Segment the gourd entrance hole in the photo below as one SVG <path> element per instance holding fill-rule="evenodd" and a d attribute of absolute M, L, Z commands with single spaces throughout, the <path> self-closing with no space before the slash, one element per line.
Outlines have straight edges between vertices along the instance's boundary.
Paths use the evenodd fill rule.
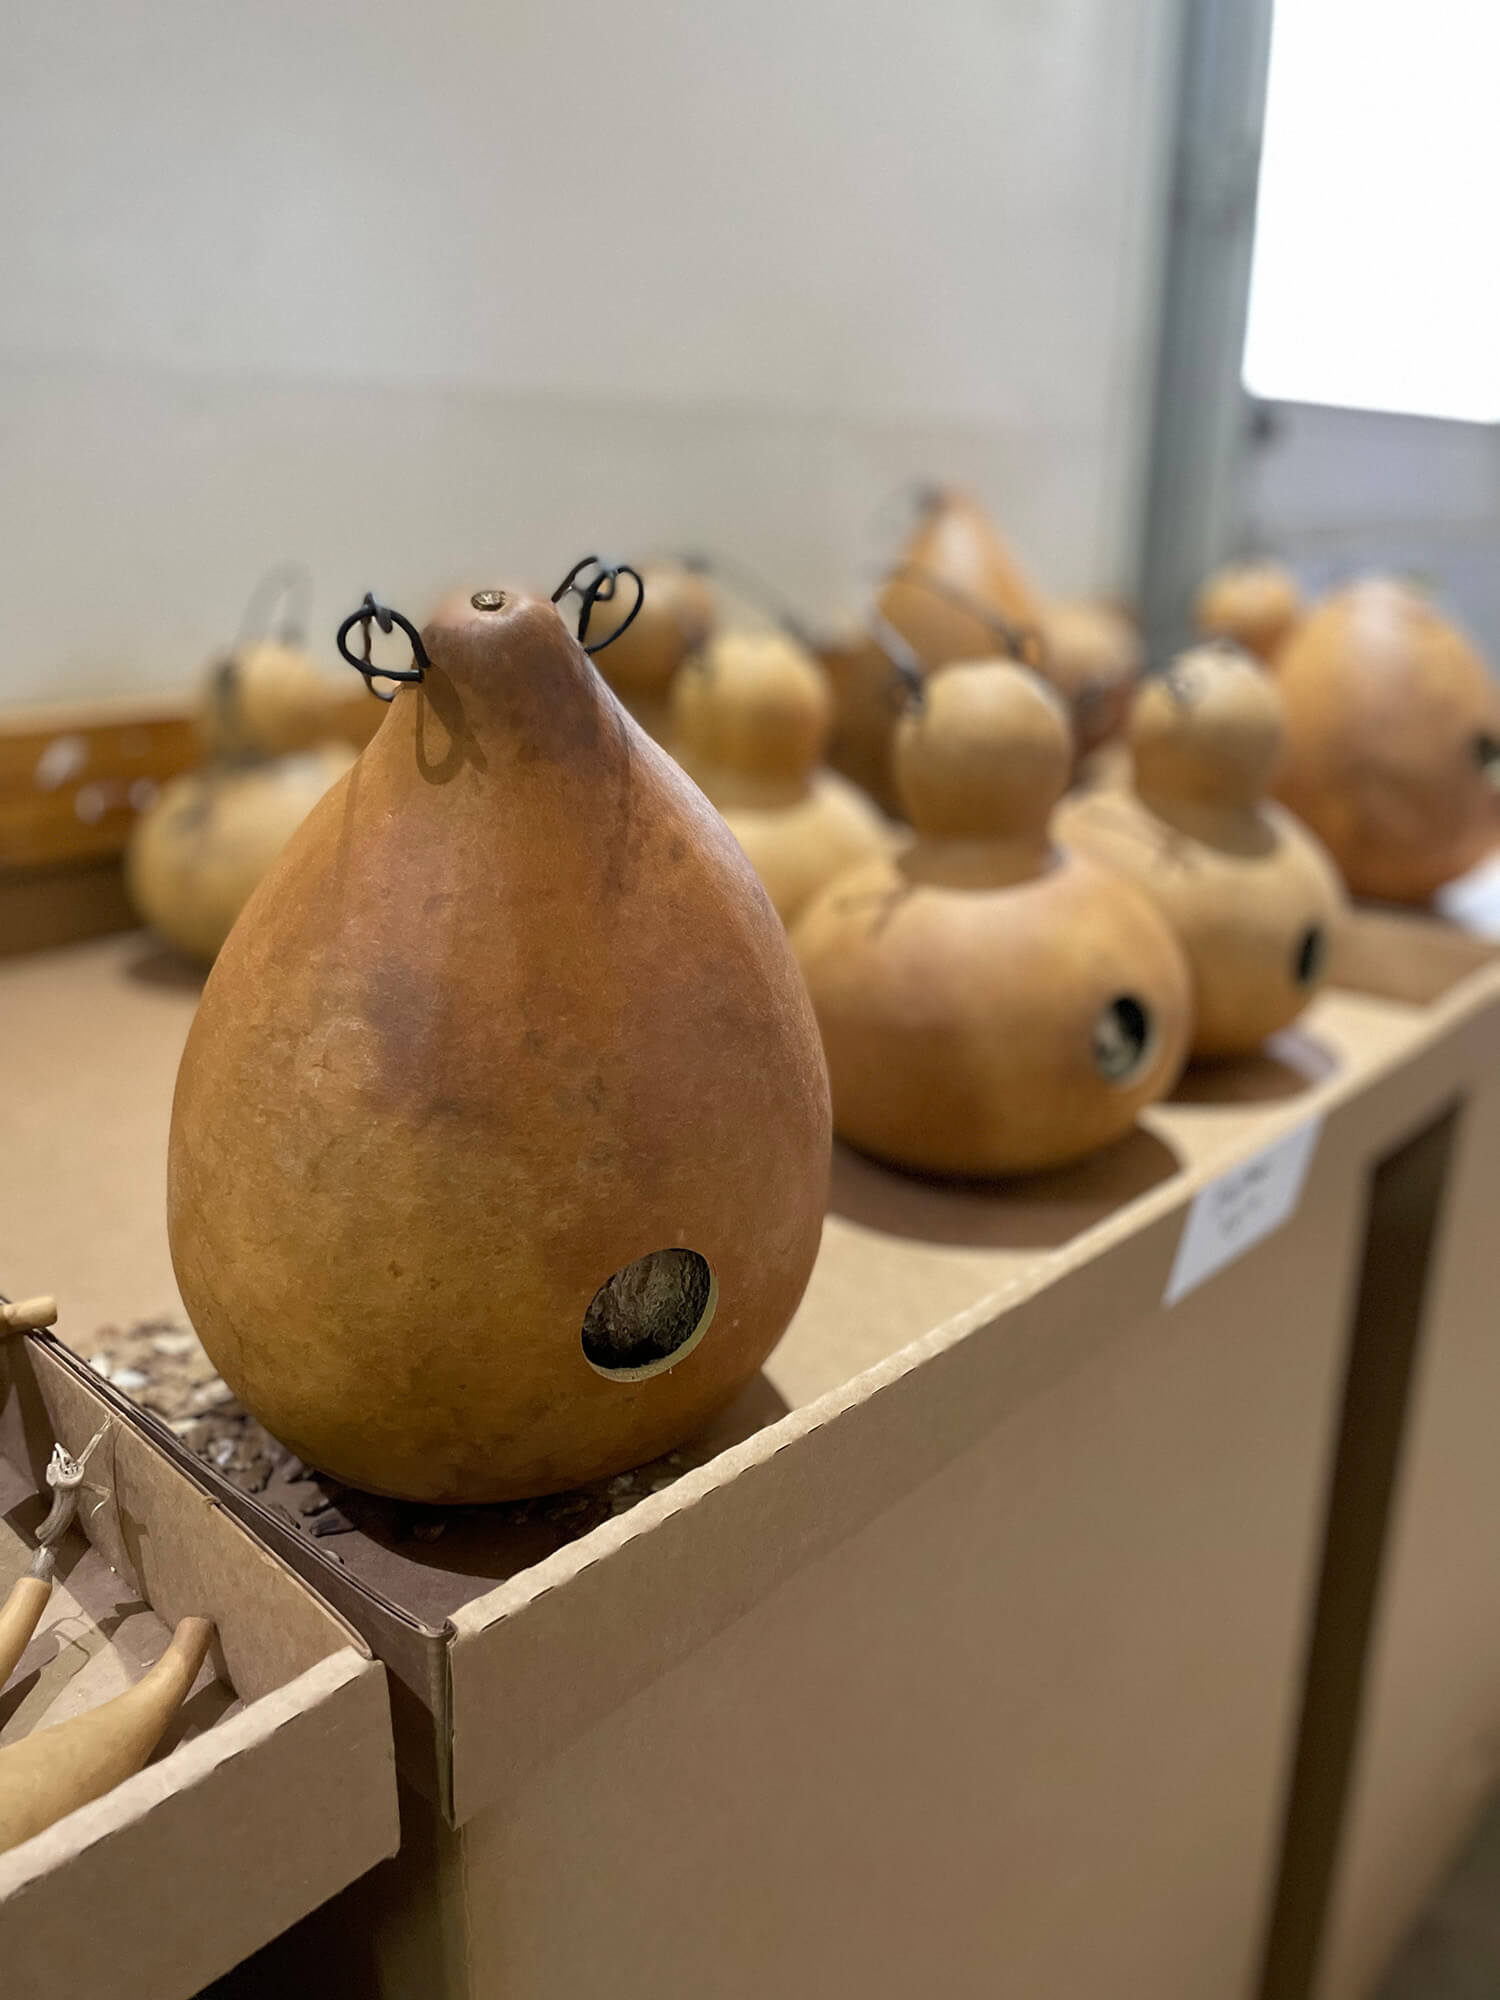
<path fill-rule="evenodd" d="M 614 1380 L 639 1381 L 666 1369 L 685 1357 L 707 1331 L 717 1303 L 717 1282 L 706 1259 L 693 1250 L 677 1247 L 651 1252 L 616 1271 L 597 1289 L 584 1315 L 580 1337 L 585 1358 L 596 1371 Z"/>
<path fill-rule="evenodd" d="M 1500 740 L 1482 731 L 1475 737 L 1473 746 L 1475 759 L 1486 782 L 1500 791 Z"/>
<path fill-rule="evenodd" d="M 1148 1007 L 1133 995 L 1124 994 L 1110 1001 L 1096 1018 L 1093 1030 L 1093 1058 L 1096 1069 L 1109 1083 L 1125 1083 L 1140 1071 L 1147 1057 L 1152 1039 L 1152 1022 Z"/>
<path fill-rule="evenodd" d="M 1327 958 L 1327 935 L 1322 925 L 1312 925 L 1303 933 L 1297 945 L 1294 969 L 1296 983 L 1300 986 L 1310 986 L 1321 977 Z"/>

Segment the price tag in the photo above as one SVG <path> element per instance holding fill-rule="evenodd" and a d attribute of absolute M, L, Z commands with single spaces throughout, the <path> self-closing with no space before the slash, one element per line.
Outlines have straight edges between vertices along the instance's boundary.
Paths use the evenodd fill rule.
<path fill-rule="evenodd" d="M 1322 1126 L 1317 1119 L 1298 1128 L 1207 1185 L 1194 1200 L 1180 1239 L 1163 1300 L 1170 1306 L 1280 1227 L 1295 1211 Z"/>

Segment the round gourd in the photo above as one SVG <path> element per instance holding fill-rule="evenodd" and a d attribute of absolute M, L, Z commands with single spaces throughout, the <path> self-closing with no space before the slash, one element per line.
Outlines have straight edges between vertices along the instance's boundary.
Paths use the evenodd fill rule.
<path fill-rule="evenodd" d="M 750 860 L 784 923 L 790 923 L 824 882 L 889 845 L 892 830 L 855 786 L 819 765 L 831 720 L 832 698 L 825 677 L 804 650 L 782 634 L 722 633 L 673 686 L 673 746 L 679 761 L 721 813 Z"/>
<path fill-rule="evenodd" d="M 599 655 L 599 665 L 605 679 L 639 724 L 658 741 L 666 740 L 669 730 L 671 684 L 682 665 L 707 645 L 716 621 L 714 588 L 702 574 L 674 565 L 659 565 L 643 571 L 644 596 L 638 613 L 617 639 L 612 637 L 635 603 L 633 588 L 622 583 L 614 597 L 598 599 L 592 612 L 589 635 L 590 643 L 609 642 Z"/>
<path fill-rule="evenodd" d="M 1206 646 L 1182 655 L 1166 673 L 1143 684 L 1128 722 L 1134 785 L 1077 795 L 1059 813 L 1059 837 L 1137 882 L 1172 924 L 1194 974 L 1194 1056 L 1224 1057 L 1248 1054 L 1301 1013 L 1323 980 L 1344 901 L 1336 870 L 1320 844 L 1285 810 L 1264 797 L 1282 742 L 1282 707 L 1275 683 L 1247 654 L 1225 646 Z"/>
<path fill-rule="evenodd" d="M 795 1310 L 818 1250 L 830 1161 L 827 1082 L 815 1024 L 782 927 L 729 830 L 688 779 L 622 710 L 549 602 L 489 590 L 445 606 L 421 634 L 428 663 L 421 683 L 402 686 L 361 760 L 315 809 L 262 882 L 211 973 L 185 1049 L 173 1108 L 168 1223 L 181 1294 L 215 1366 L 274 1435 L 312 1465 L 359 1487 L 420 1501 L 490 1501 L 565 1489 L 655 1457 L 704 1426 L 753 1376 Z"/>
<path fill-rule="evenodd" d="M 246 761 L 307 749 L 326 735 L 332 694 L 328 681 L 314 660 L 300 647 L 277 641 L 261 641 L 241 647 L 209 669 L 196 727 L 207 756 L 228 761 Z"/>
<path fill-rule="evenodd" d="M 328 742 L 304 753 L 245 764 L 218 763 L 169 781 L 133 826 L 126 854 L 126 888 L 135 907 L 152 928 L 188 955 L 207 962 L 215 957 L 258 881 L 318 800 L 355 760 L 351 747 Z"/>
<path fill-rule="evenodd" d="M 1041 671 L 1064 698 L 1070 714 L 1078 757 L 1083 759 L 1119 733 L 1128 711 L 1132 692 L 1141 672 L 1143 657 L 1140 635 L 1129 619 L 1109 605 L 1087 601 L 1054 600 L 1043 605 L 1039 618 L 1044 647 Z"/>
<path fill-rule="evenodd" d="M 1466 634 L 1416 589 L 1391 579 L 1370 577 L 1322 601 L 1277 655 L 1276 678 L 1286 709 L 1286 749 L 1276 793 L 1323 839 L 1355 895 L 1418 904 L 1500 844 L 1500 689 Z"/>
<path fill-rule="evenodd" d="M 1306 604 L 1294 574 L 1283 565 L 1269 560 L 1224 565 L 1202 584 L 1194 604 L 1196 629 L 1206 638 L 1229 639 L 1269 664 L 1304 613 Z"/>
<path fill-rule="evenodd" d="M 1172 1087 L 1186 1054 L 1190 1024 L 1188 966 L 1167 924 L 1140 890 L 1051 842 L 1048 822 L 1072 765 L 1073 747 L 1061 701 L 1039 678 L 1010 664 L 989 661 L 951 666 L 929 680 L 923 706 L 900 723 L 896 748 L 897 779 L 916 837 L 901 854 L 876 859 L 838 878 L 816 897 L 792 932 L 825 1041 L 837 1130 L 856 1147 L 908 1168 L 965 1176 L 996 1176 L 1064 1165 L 1126 1134 L 1142 1107 Z"/>

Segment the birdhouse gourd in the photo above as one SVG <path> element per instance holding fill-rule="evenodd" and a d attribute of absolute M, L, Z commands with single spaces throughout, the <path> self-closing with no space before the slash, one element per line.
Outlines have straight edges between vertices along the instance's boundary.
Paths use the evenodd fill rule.
<path fill-rule="evenodd" d="M 214 1365 L 276 1437 L 322 1471 L 369 1490 L 420 1501 L 489 1501 L 562 1490 L 653 1458 L 702 1428 L 754 1375 L 798 1304 L 819 1244 L 829 1164 L 829 1104 L 817 1030 L 782 927 L 734 838 L 694 786 L 621 709 L 551 602 L 496 589 L 446 604 L 419 637 L 420 657 L 360 761 L 315 809 L 265 878 L 211 974 L 181 1062 L 169 1150 L 169 1230 L 182 1296 Z"/>
<path fill-rule="evenodd" d="M 152 928 L 194 959 L 212 961 L 260 877 L 318 799 L 353 762 L 354 750 L 331 737 L 333 693 L 326 675 L 296 646 L 268 641 L 243 647 L 209 669 L 198 716 L 198 735 L 209 757 L 204 766 L 168 781 L 133 826 L 126 854 L 126 881 L 133 904 Z"/>
<path fill-rule="evenodd" d="M 824 882 L 888 846 L 893 832 L 865 796 L 846 780 L 820 766 L 831 720 L 832 698 L 824 675 L 801 647 L 782 633 L 722 633 L 674 683 L 672 744 L 679 761 L 721 813 L 750 860 L 784 923 L 790 923 Z"/>
<path fill-rule="evenodd" d="M 1059 814 L 1059 837 L 1138 883 L 1170 922 L 1184 948 L 1193 973 L 1195 1057 L 1248 1055 L 1302 1012 L 1323 980 L 1344 901 L 1336 870 L 1319 843 L 1284 809 L 1265 797 L 1282 739 L 1282 708 L 1275 682 L 1248 654 L 1218 644 L 1191 650 L 1141 687 L 1127 727 L 1134 772 L 1131 786 L 1078 795 Z"/>
<path fill-rule="evenodd" d="M 951 666 L 929 679 L 921 706 L 901 721 L 896 738 L 896 777 L 915 835 L 909 847 L 848 872 L 820 892 L 792 931 L 825 1041 L 837 1129 L 852 1145 L 900 1166 L 952 1175 L 998 1176 L 1064 1165 L 1126 1134 L 1142 1107 L 1172 1087 L 1187 1051 L 1190 975 L 1168 925 L 1140 889 L 1052 843 L 1048 823 L 1071 769 L 1074 747 L 1057 694 L 1027 670 L 993 660 Z"/>
<path fill-rule="evenodd" d="M 1286 749 L 1276 786 L 1278 795 L 1323 839 L 1355 895 L 1420 904 L 1500 844 L 1500 688 L 1467 635 L 1416 588 L 1393 579 L 1372 576 L 1323 600 L 1280 650 L 1275 675 L 1286 709 Z"/>
<path fill-rule="evenodd" d="M 633 590 L 623 586 L 615 596 L 598 600 L 591 620 L 590 635 L 608 647 L 599 654 L 600 672 L 636 721 L 660 743 L 670 735 L 670 697 L 672 684 L 681 667 L 707 644 L 714 628 L 717 607 L 711 582 L 696 572 L 680 566 L 663 564 L 643 571 L 644 595 L 637 614 L 620 630 L 634 603 Z"/>

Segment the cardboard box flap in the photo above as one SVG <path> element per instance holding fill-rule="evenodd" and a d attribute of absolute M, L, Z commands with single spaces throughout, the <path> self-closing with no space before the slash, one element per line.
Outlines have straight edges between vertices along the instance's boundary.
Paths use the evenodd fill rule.
<path fill-rule="evenodd" d="M 112 2000 L 185 2000 L 397 1849 L 400 1837 L 383 1671 L 351 1647 L 345 1647 L 0 1858 L 0 1958 L 8 2000 L 38 2000 L 58 1992 L 110 1994 Z"/>

